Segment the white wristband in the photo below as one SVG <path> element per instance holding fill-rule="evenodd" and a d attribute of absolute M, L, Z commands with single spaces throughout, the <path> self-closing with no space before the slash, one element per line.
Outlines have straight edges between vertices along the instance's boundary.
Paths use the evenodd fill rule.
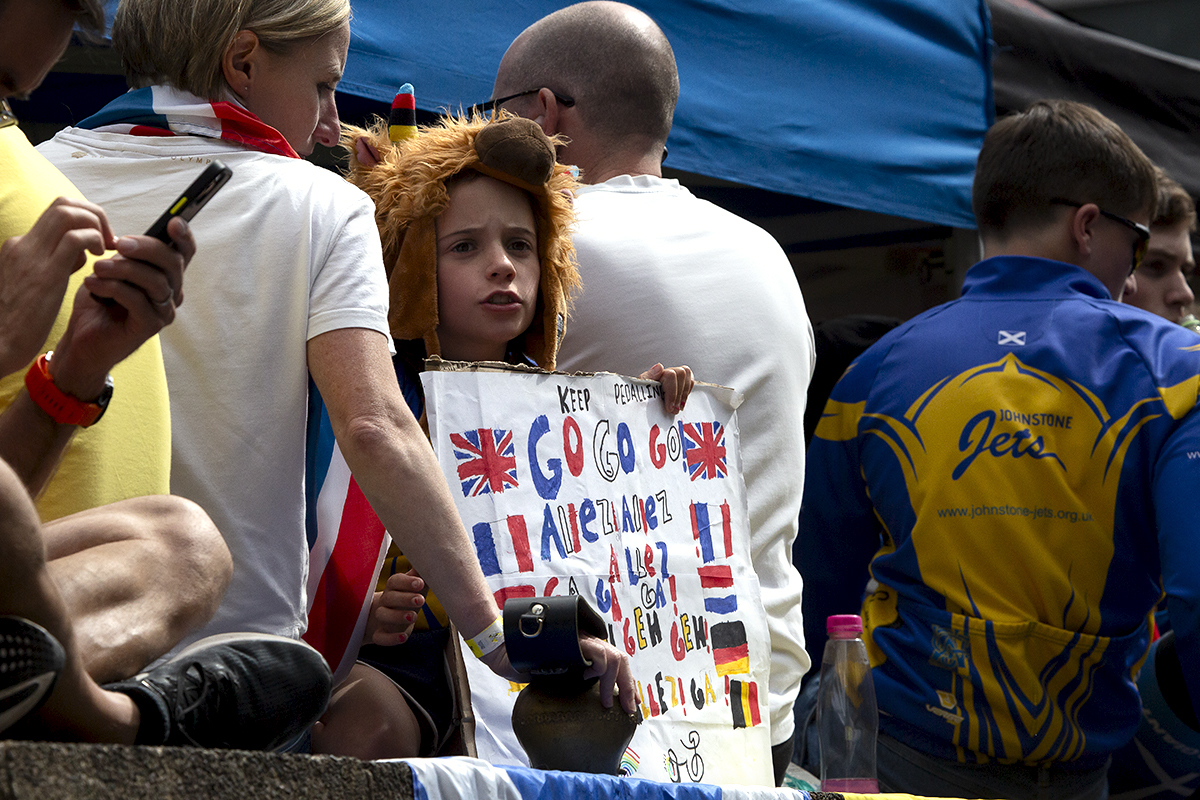
<path fill-rule="evenodd" d="M 476 636 L 465 641 L 470 650 L 477 658 L 481 658 L 503 645 L 505 640 L 504 635 L 503 618 L 498 616 L 489 626 Z"/>

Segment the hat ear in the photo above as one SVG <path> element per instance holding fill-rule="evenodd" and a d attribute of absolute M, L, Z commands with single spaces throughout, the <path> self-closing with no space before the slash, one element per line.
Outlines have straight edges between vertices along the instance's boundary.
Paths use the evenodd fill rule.
<path fill-rule="evenodd" d="M 362 181 L 370 171 L 384 161 L 395 147 L 388 138 L 386 127 L 380 119 L 369 130 L 354 125 L 342 124 L 339 144 L 348 161 L 347 180 L 363 188 Z"/>
<path fill-rule="evenodd" d="M 389 279 L 390 304 L 388 317 L 391 334 L 398 340 L 425 339 L 429 355 L 441 354 L 436 332 L 438 317 L 437 270 L 429 266 L 437 264 L 435 218 L 430 216 L 413 221 L 408 227 Z"/>
<path fill-rule="evenodd" d="M 537 124 L 530 120 L 518 117 L 505 117 L 484 126 L 475 137 L 474 147 L 480 161 L 473 166 L 477 171 L 532 192 L 545 192 L 545 185 L 554 173 L 555 153 L 552 143 Z"/>
<path fill-rule="evenodd" d="M 394 149 L 394 145 L 417 135 L 414 87 L 409 83 L 405 83 L 394 97 L 386 125 L 380 119 L 368 130 L 349 125 L 343 125 L 340 143 L 349 156 L 351 174 L 373 169 Z"/>
<path fill-rule="evenodd" d="M 414 88 L 411 83 L 404 83 L 394 98 L 389 114 L 388 125 L 388 132 L 390 141 L 399 142 L 417 135 Z"/>

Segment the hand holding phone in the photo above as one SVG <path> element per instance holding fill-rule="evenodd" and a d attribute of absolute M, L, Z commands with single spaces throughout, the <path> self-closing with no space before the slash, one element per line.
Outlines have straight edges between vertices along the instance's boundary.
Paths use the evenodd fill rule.
<path fill-rule="evenodd" d="M 168 224 L 174 217 L 181 217 L 186 221 L 190 221 L 231 177 L 232 170 L 219 161 L 213 160 L 205 169 L 169 207 L 158 217 L 145 234 L 171 246 L 173 243 L 167 231 Z M 110 298 L 100 297 L 92 293 L 93 299 L 106 306 L 113 306 L 116 302 Z"/>
<path fill-rule="evenodd" d="M 233 171 L 219 161 L 213 160 L 201 174 L 147 230 L 146 235 L 154 237 L 169 245 L 172 241 L 167 233 L 167 224 L 176 216 L 181 217 L 186 221 L 190 221 L 231 177 Z"/>

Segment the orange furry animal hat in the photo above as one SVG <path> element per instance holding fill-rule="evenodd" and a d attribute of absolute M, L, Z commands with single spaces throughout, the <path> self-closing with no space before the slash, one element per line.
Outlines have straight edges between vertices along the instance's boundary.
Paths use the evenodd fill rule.
<path fill-rule="evenodd" d="M 341 144 L 350 154 L 349 180 L 373 198 L 390 288 L 389 326 L 396 340 L 423 339 L 427 355 L 441 355 L 436 331 L 438 322 L 436 220 L 449 204 L 447 181 L 469 169 L 518 187 L 530 194 L 536 222 L 541 275 L 536 316 L 524 335 L 523 352 L 544 369 L 553 369 L 572 295 L 581 286 L 569 230 L 574 220 L 571 195 L 577 184 L 567 167 L 555 163 L 554 144 L 533 121 L 504 115 L 494 121 L 449 117 L 435 125 L 420 128 L 416 135 L 394 143 L 389 139 L 387 122 L 380 120 L 369 130 L 344 125 Z M 360 163 L 354 143 L 363 136 L 380 156 L 377 165 Z"/>

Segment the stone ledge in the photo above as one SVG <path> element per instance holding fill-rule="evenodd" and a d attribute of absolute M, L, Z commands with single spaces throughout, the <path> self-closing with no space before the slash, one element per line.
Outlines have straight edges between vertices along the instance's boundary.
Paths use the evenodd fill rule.
<path fill-rule="evenodd" d="M 412 773 L 404 763 L 363 762 L 357 759 L 223 750 L 25 742 L 0 742 L 0 800 L 251 800 L 413 800 Z"/>

